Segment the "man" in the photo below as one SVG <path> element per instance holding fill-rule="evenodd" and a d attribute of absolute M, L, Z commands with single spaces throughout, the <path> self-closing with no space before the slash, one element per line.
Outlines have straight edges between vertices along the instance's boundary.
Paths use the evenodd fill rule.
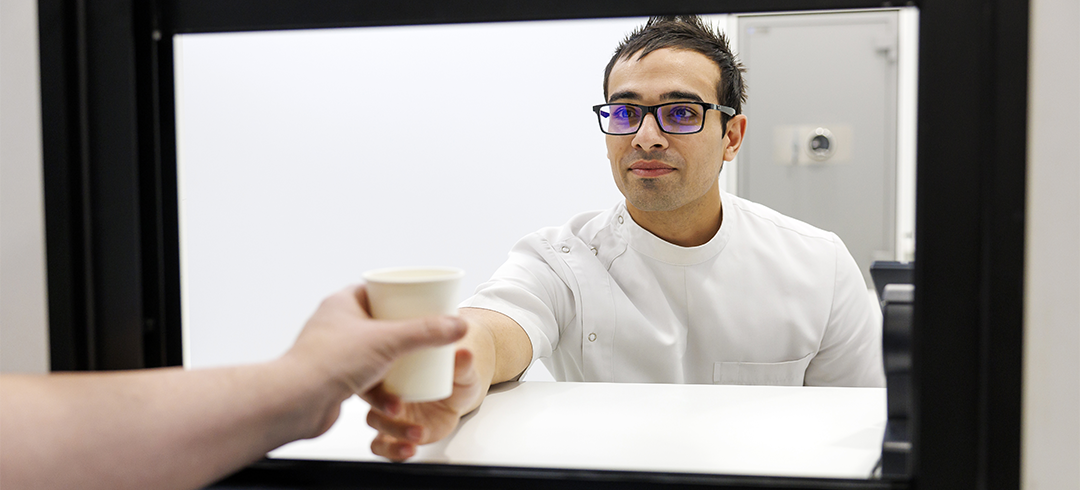
<path fill-rule="evenodd" d="M 3 433 L 0 448 L 0 489 L 188 489 L 201 488 L 255 460 L 284 443 L 323 434 L 336 421 L 342 402 L 356 392 L 384 413 L 397 414 L 403 407 L 399 399 L 382 394 L 372 398 L 373 387 L 384 377 L 394 359 L 421 347 L 443 345 L 462 338 L 466 327 L 459 318 L 447 317 L 395 322 L 371 321 L 366 312 L 366 290 L 362 287 L 346 289 L 326 299 L 306 325 L 292 348 L 283 357 L 267 363 L 218 369 L 186 370 L 176 368 L 106 373 L 74 373 L 43 376 L 3 375 L 0 379 L 0 424 Z M 458 369 L 469 369 L 470 358 L 466 353 L 458 356 Z"/>
<path fill-rule="evenodd" d="M 372 408 L 367 421 L 380 432 L 371 445 L 374 453 L 398 460 L 414 455 L 415 445 L 440 440 L 454 429 L 461 415 L 477 407 L 491 384 L 518 378 L 534 359 L 542 359 L 559 381 L 579 381 L 858 386 L 884 386 L 879 309 L 870 297 L 857 265 L 839 237 L 719 190 L 718 176 L 724 162 L 736 158 L 748 123 L 740 108 L 745 96 L 740 65 L 730 52 L 726 39 L 692 16 L 653 18 L 622 42 L 605 70 L 604 92 L 607 103 L 593 107 L 605 136 L 614 181 L 626 199 L 610 210 L 579 215 L 562 227 L 543 229 L 518 241 L 505 264 L 462 305 L 461 314 L 470 324 L 470 332 L 459 346 L 474 357 L 474 369 L 463 370 L 450 400 L 409 405 L 396 416 Z"/>

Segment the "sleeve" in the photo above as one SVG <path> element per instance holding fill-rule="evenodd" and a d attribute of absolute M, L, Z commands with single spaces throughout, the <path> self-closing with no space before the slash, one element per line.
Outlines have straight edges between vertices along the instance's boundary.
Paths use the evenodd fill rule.
<path fill-rule="evenodd" d="M 885 387 L 885 379 L 882 348 L 882 312 L 867 288 L 862 274 L 850 253 L 839 237 L 833 235 L 836 257 L 832 301 L 829 318 L 819 351 L 807 368 L 804 381 L 806 385 L 865 387 Z"/>
<path fill-rule="evenodd" d="M 491 279 L 478 286 L 473 296 L 461 303 L 460 307 L 480 308 L 498 312 L 511 318 L 526 332 L 532 344 L 533 360 L 551 356 L 559 341 L 561 328 L 573 320 L 576 315 L 576 306 L 568 275 L 569 271 L 555 252 L 548 240 L 537 232 L 522 238 L 510 251 L 507 261 L 496 270 Z"/>

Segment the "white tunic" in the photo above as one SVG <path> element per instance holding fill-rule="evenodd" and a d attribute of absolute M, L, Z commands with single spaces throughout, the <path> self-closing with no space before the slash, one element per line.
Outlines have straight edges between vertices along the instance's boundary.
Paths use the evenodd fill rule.
<path fill-rule="evenodd" d="M 523 238 L 513 247 L 506 262 L 460 306 L 493 310 L 509 316 L 523 328 L 531 340 L 534 359 L 541 358 L 556 379 L 566 381 L 698 383 L 787 385 L 884 386 L 881 340 L 881 311 L 869 294 L 858 267 L 839 237 L 751 202 L 723 192 L 722 228 L 706 245 L 683 248 L 660 239 L 633 222 L 623 202 L 608 211 L 580 214 L 562 227 L 544 228 Z"/>

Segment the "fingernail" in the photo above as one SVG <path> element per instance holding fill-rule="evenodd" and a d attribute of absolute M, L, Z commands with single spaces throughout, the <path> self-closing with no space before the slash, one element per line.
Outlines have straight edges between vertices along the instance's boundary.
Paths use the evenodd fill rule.
<path fill-rule="evenodd" d="M 408 439 L 416 442 L 420 442 L 423 437 L 423 427 L 412 427 L 407 430 L 406 434 Z"/>

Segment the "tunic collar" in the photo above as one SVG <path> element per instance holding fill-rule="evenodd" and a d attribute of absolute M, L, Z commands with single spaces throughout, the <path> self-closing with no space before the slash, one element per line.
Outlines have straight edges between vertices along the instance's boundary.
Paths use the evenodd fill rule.
<path fill-rule="evenodd" d="M 737 220 L 737 211 L 726 194 L 722 192 L 723 219 L 719 230 L 706 244 L 693 247 L 682 247 L 663 240 L 637 224 L 630 215 L 623 200 L 616 209 L 611 224 L 632 249 L 644 255 L 667 264 L 678 266 L 689 266 L 707 261 L 719 254 L 727 244 Z"/>

